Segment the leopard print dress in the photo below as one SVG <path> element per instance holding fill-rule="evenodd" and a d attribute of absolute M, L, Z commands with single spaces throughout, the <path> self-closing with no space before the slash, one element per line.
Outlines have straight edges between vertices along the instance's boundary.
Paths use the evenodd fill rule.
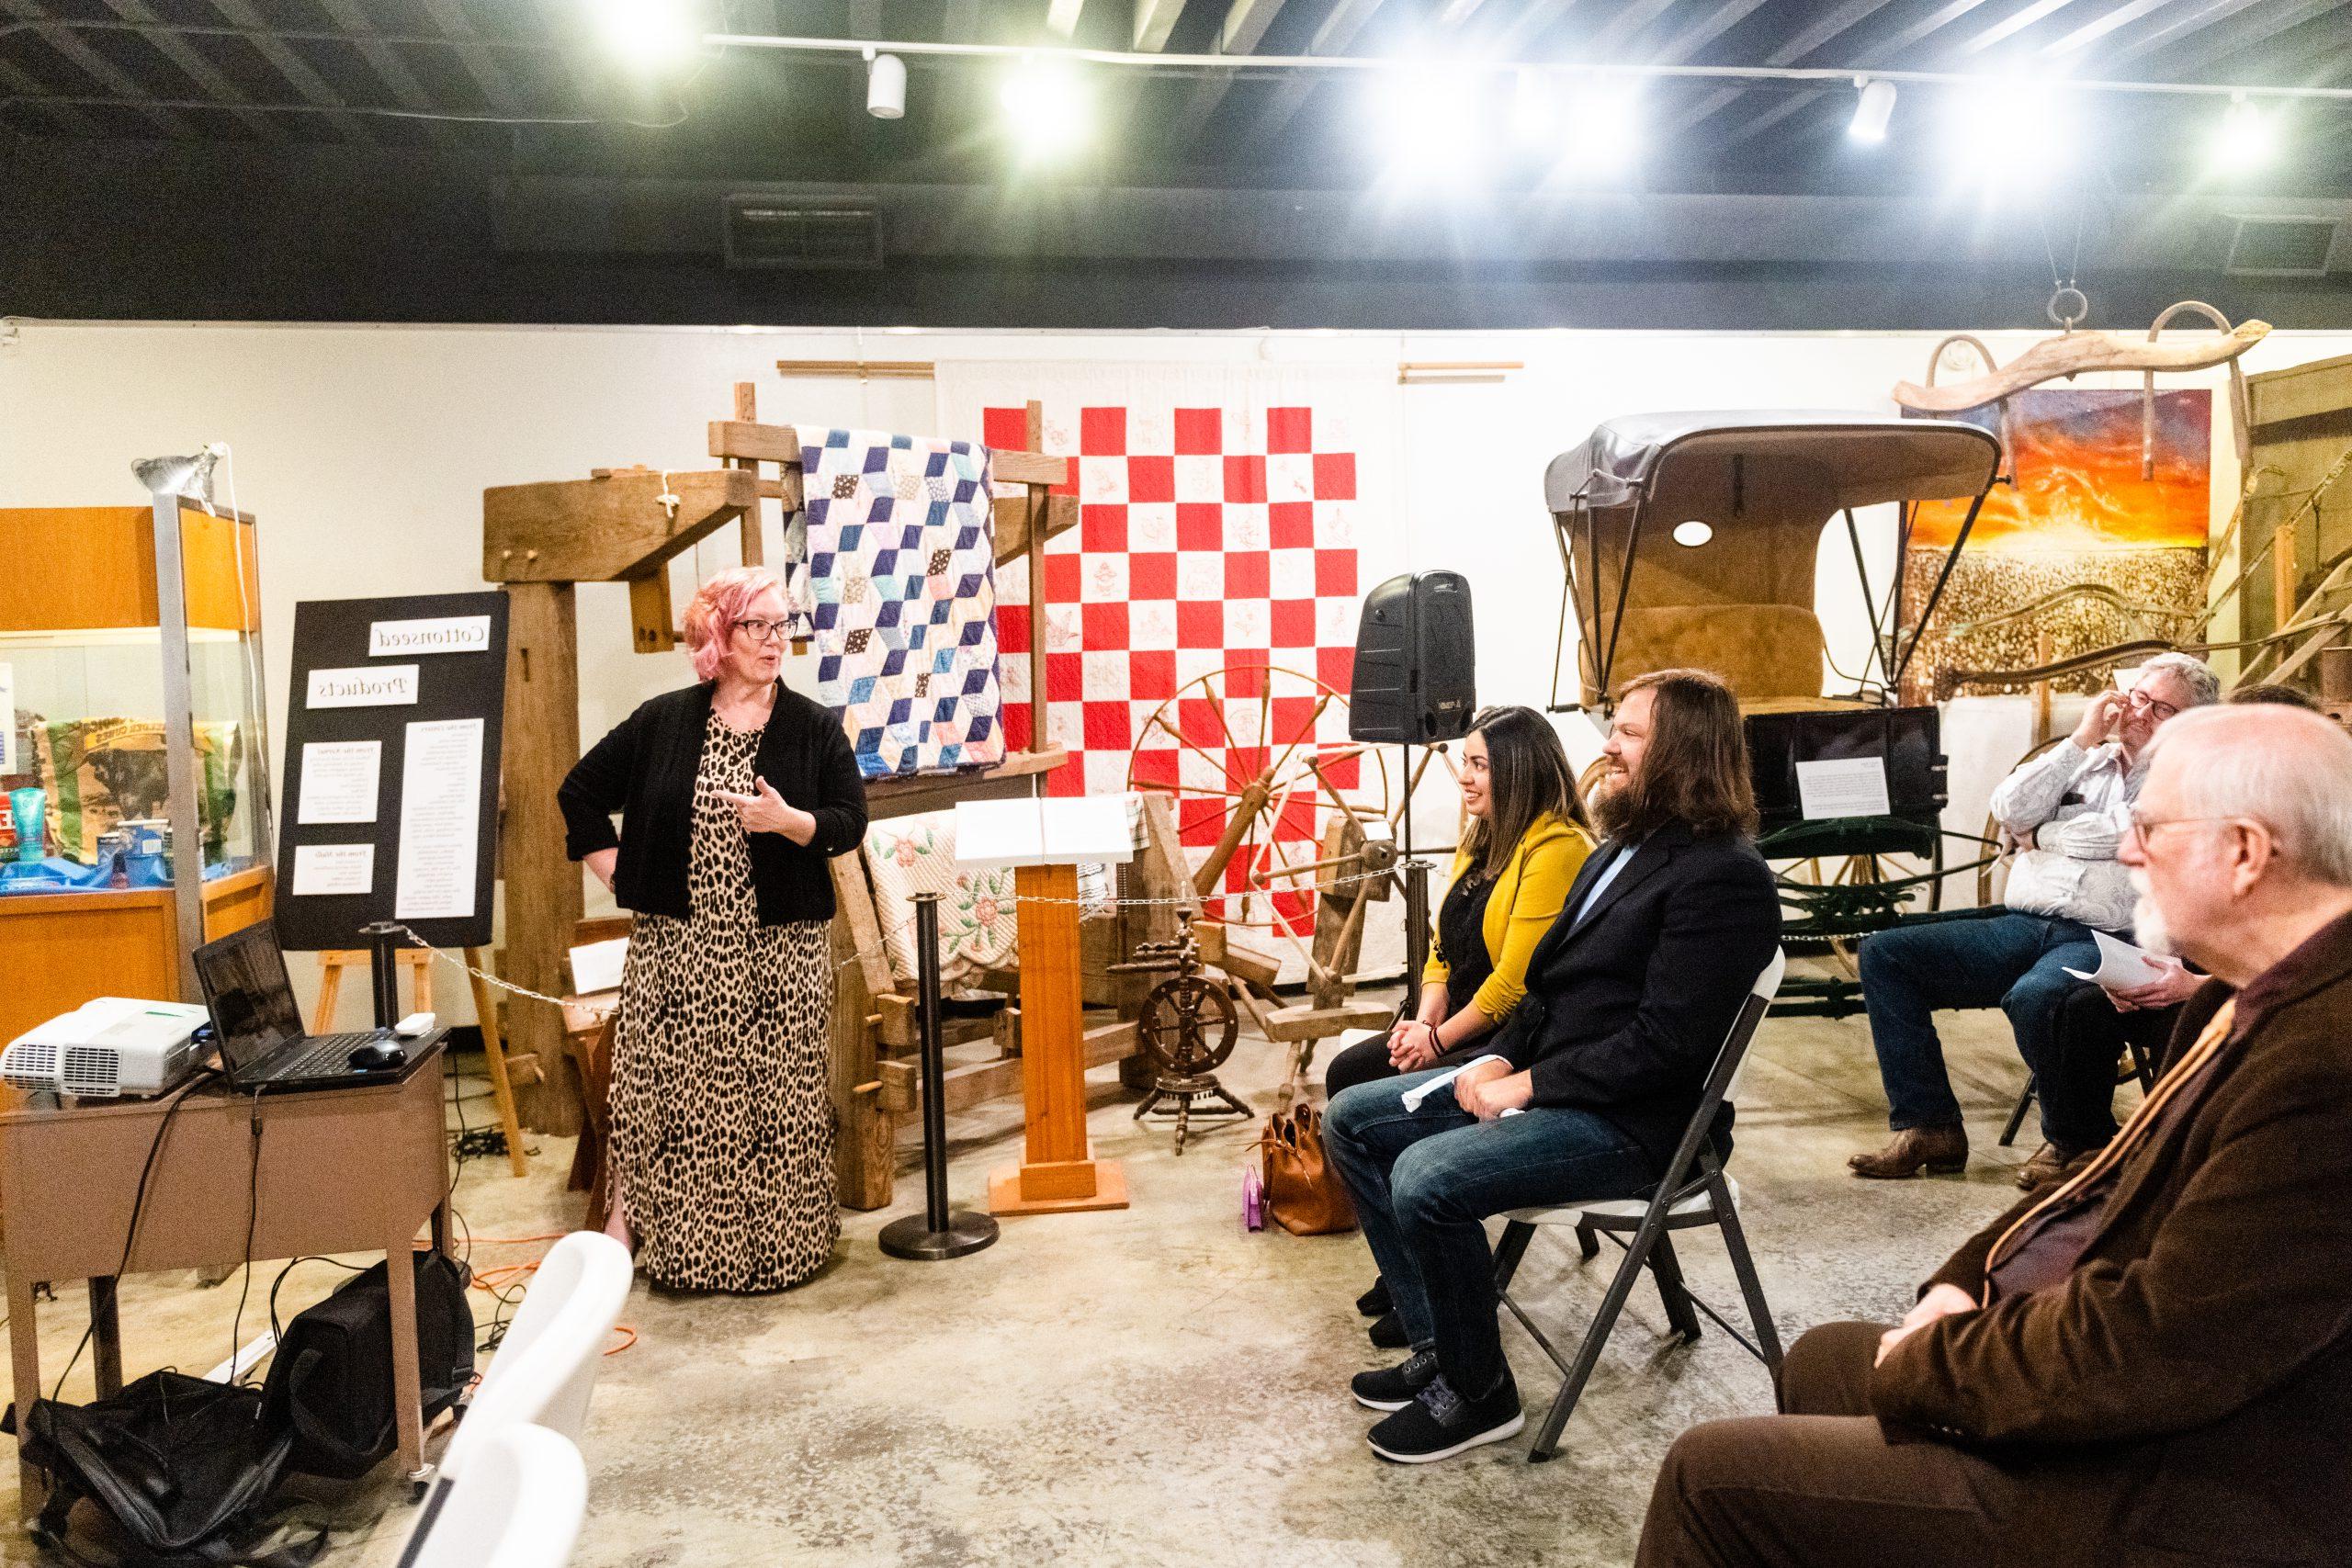
<path fill-rule="evenodd" d="M 827 921 L 810 920 L 763 927 L 758 919 L 746 833 L 733 809 L 712 792 L 752 793 L 758 733 L 733 730 L 713 713 L 697 778 L 690 853 L 688 919 L 640 913 L 631 931 L 612 1059 L 609 1138 L 616 1178 L 639 1241 L 638 1265 L 652 1280 L 681 1289 L 741 1292 L 777 1291 L 807 1279 L 829 1259 L 840 1232 L 832 1168 L 834 1123 L 828 1086 L 830 1015 L 835 983 Z"/>

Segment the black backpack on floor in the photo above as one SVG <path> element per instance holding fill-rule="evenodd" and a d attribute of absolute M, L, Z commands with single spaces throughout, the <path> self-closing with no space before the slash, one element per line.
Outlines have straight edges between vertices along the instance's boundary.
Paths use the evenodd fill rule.
<path fill-rule="evenodd" d="M 262 1391 L 264 1424 L 287 1432 L 292 1444 L 285 1467 L 295 1472 L 340 1480 L 359 1478 L 394 1450 L 398 1433 L 392 1383 L 389 1274 L 380 1262 L 353 1278 L 287 1325 Z M 436 1249 L 413 1254 L 421 1388 L 425 1423 L 456 1404 L 473 1378 L 475 1325 L 467 1295 L 469 1271 Z"/>
<path fill-rule="evenodd" d="M 67 1540 L 68 1515 L 85 1497 L 113 1523 L 124 1561 L 166 1568 L 216 1568 L 238 1562 L 288 1568 L 314 1559 L 324 1538 L 273 1554 L 253 1550 L 273 1533 L 271 1497 L 285 1472 L 293 1435 L 264 1419 L 261 1391 L 221 1384 L 165 1370 L 140 1378 L 111 1397 L 81 1406 L 41 1398 L 30 1407 L 23 1436 L 22 1458 L 46 1473 L 49 1497 L 32 1530 L 36 1540 L 76 1562 L 87 1562 Z"/>

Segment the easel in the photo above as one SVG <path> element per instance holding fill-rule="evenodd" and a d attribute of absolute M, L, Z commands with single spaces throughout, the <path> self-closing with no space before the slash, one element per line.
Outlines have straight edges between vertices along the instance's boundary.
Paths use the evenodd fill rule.
<path fill-rule="evenodd" d="M 469 976 L 492 1082 L 493 1097 L 514 1175 L 519 1178 L 528 1173 L 522 1132 L 499 1025 L 495 998 L 477 973 Z M 343 949 L 320 952 L 320 989 L 311 1024 L 315 1032 L 332 1032 L 345 970 L 370 966 L 368 951 Z M 401 948 L 396 955 L 397 965 L 410 974 L 414 1011 L 432 1011 L 431 967 L 435 954 L 427 949 Z M 488 957 L 480 947 L 463 949 L 469 971 L 488 969 Z"/>

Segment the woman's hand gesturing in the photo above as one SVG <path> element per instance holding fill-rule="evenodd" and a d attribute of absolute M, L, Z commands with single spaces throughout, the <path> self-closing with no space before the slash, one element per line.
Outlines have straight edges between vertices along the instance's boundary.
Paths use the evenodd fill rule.
<path fill-rule="evenodd" d="M 734 807 L 746 832 L 778 832 L 796 843 L 805 845 L 814 837 L 815 820 L 811 815 L 790 805 L 762 777 L 754 776 L 755 794 L 746 795 L 719 790 L 713 793 Z"/>

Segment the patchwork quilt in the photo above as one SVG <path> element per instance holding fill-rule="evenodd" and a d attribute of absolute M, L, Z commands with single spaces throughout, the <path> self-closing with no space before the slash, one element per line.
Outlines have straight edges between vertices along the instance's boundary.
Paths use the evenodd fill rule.
<path fill-rule="evenodd" d="M 1014 965 L 1018 919 L 1012 869 L 960 870 L 955 863 L 955 815 L 952 810 L 888 818 L 870 824 L 864 845 L 891 970 L 909 987 L 918 978 L 912 918 L 916 894 L 940 893 L 939 936 L 942 984 L 949 988 L 982 970 Z"/>
<path fill-rule="evenodd" d="M 808 610 L 818 663 L 819 699 L 838 712 L 866 778 L 941 773 L 1000 762 L 1005 750 L 1000 705 L 991 502 L 988 450 L 977 444 L 831 428 L 803 447 Z"/>

